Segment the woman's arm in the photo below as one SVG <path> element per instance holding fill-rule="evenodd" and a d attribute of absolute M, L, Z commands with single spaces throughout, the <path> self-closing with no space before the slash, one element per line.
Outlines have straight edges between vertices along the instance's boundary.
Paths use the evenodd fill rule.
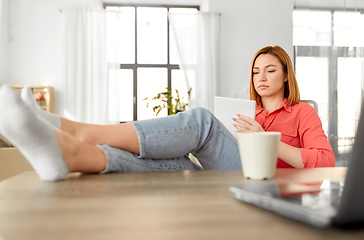
<path fill-rule="evenodd" d="M 277 157 L 282 160 L 294 167 L 297 168 L 303 168 L 304 166 L 302 159 L 301 151 L 300 148 L 294 147 L 287 144 L 281 141 L 279 145 L 278 150 Z M 234 124 L 235 128 L 240 132 L 260 132 L 264 131 L 264 130 L 260 124 L 256 121 L 252 119 L 251 118 L 241 114 L 238 115 L 239 118 L 234 118 L 232 119 L 238 123 L 238 124 Z M 238 125 L 239 124 L 243 126 L 244 126 L 244 128 Z"/>
<path fill-rule="evenodd" d="M 292 166 L 296 168 L 304 168 L 304 165 L 302 160 L 301 149 L 296 147 L 294 147 L 282 142 L 280 142 L 278 149 L 278 155 L 277 153 L 278 158 L 282 160 Z"/>
<path fill-rule="evenodd" d="M 298 134 L 296 137 L 298 138 L 299 145 L 293 146 L 286 144 L 281 141 L 278 151 L 278 158 L 290 165 L 297 168 L 331 167 L 335 167 L 335 156 L 324 132 L 322 128 L 321 120 L 314 109 L 312 107 L 303 105 L 298 115 L 296 115 L 294 120 L 289 120 L 299 123 L 296 130 Z M 235 126 L 239 132 L 252 132 L 265 131 L 258 122 L 244 115 L 241 115 L 234 119 L 237 123 L 245 127 L 245 128 L 235 124 Z"/>
<path fill-rule="evenodd" d="M 305 167 L 305 168 L 324 167 L 335 167 L 335 156 L 333 152 L 330 144 L 323 130 L 321 121 L 315 110 L 311 107 L 307 106 L 302 112 L 300 118 L 300 122 L 298 130 L 298 134 L 300 138 L 301 148 L 302 161 Z"/>

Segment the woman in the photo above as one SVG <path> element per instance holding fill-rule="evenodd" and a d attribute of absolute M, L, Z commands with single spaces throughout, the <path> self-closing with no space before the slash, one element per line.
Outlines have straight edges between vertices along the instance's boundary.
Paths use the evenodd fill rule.
<path fill-rule="evenodd" d="M 257 104 L 255 117 L 255 121 L 241 115 L 241 119 L 236 121 L 252 131 L 277 131 L 282 133 L 281 140 L 278 151 L 278 160 L 277 167 L 280 168 L 294 167 L 298 168 L 327 167 L 335 166 L 335 157 L 322 128 L 321 122 L 315 110 L 307 104 L 300 101 L 300 95 L 292 64 L 288 54 L 280 47 L 277 46 L 273 47 L 266 47 L 258 51 L 253 58 L 251 68 L 250 99 L 255 100 Z M 237 126 L 238 130 L 243 131 L 247 131 L 246 129 Z"/>
<path fill-rule="evenodd" d="M 200 108 L 194 109 L 172 116 L 117 125 L 93 125 L 74 122 L 46 112 L 38 107 L 28 87 L 22 89 L 22 100 L 17 96 L 9 85 L 3 85 L 0 90 L 0 112 L 5 114 L 0 114 L 0 131 L 27 159 L 42 180 L 51 181 L 64 179 L 69 172 L 102 173 L 124 171 L 202 170 L 190 160 L 186 154 L 191 153 L 196 156 L 204 169 L 241 169 L 241 165 L 237 141 L 233 135 L 207 110 Z M 235 119 L 237 131 L 282 131 L 282 138 L 278 154 L 279 159 L 277 167 L 322 167 L 335 166 L 335 157 L 322 129 L 320 120 L 313 108 L 299 100 L 299 93 L 291 62 L 287 53 L 281 47 L 264 47 L 253 57 L 251 69 L 250 98 L 257 101 L 256 121 L 241 114 Z M 245 128 L 237 125 L 242 124 Z"/>

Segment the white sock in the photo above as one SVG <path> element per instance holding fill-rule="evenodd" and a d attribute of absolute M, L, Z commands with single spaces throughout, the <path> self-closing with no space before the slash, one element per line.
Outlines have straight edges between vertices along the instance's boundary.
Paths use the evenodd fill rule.
<path fill-rule="evenodd" d="M 31 110 L 24 103 L 16 94 L 12 88 L 8 84 L 3 84 L 0 89 L 0 131 L 22 154 L 28 161 L 40 178 L 45 181 L 52 181 L 64 179 L 68 173 L 68 167 L 66 163 L 63 159 L 61 150 L 56 139 L 54 129 L 51 124 L 39 117 Z"/>
<path fill-rule="evenodd" d="M 40 116 L 57 128 L 61 128 L 61 117 L 58 115 L 51 113 L 48 112 L 40 108 L 35 99 L 33 95 L 32 90 L 29 86 L 24 86 L 21 91 L 21 97 L 22 99 L 30 109 L 36 113 L 36 115 Z"/>

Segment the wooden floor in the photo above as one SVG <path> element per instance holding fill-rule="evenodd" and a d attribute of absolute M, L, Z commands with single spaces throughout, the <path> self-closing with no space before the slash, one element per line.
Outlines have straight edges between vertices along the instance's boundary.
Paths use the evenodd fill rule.
<path fill-rule="evenodd" d="M 364 239 L 364 229 L 349 230 L 331 229 L 316 229 L 274 214 L 236 200 L 228 189 L 232 185 L 245 181 L 256 182 L 252 180 L 246 180 L 240 171 L 184 171 L 180 172 L 145 172 L 85 175 L 71 174 L 66 181 L 54 182 L 41 182 L 34 172 L 26 172 L 12 178 L 0 182 L 0 240 L 17 239 L 37 240 L 42 239 L 160 239 L 181 239 L 185 240 L 196 239 L 305 239 Z M 336 168 L 330 170 L 324 169 L 317 171 L 297 171 L 293 174 L 291 170 L 278 170 L 275 181 L 300 181 L 305 182 L 318 181 L 326 178 L 333 179 L 343 179 L 347 168 Z"/>

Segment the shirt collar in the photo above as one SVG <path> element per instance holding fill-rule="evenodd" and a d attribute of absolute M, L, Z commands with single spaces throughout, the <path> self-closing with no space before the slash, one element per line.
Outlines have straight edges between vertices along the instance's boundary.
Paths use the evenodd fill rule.
<path fill-rule="evenodd" d="M 276 110 L 278 110 L 282 108 L 284 108 L 287 112 L 291 112 L 292 110 L 292 106 L 287 104 L 287 99 L 285 98 L 284 100 Z M 262 103 L 260 102 L 257 106 L 255 112 L 256 115 L 260 113 L 264 110 L 261 105 Z"/>

